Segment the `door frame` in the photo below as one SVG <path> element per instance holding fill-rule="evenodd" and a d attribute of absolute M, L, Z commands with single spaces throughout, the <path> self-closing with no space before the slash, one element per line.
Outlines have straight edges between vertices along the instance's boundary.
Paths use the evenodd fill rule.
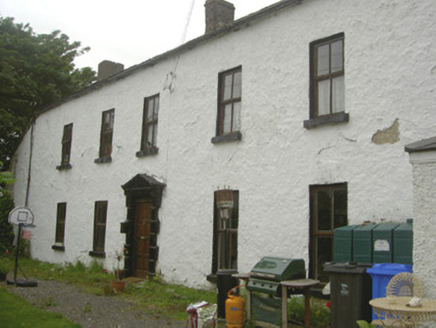
<path fill-rule="evenodd" d="M 156 266 L 158 258 L 158 254 L 157 237 L 159 233 L 160 223 L 158 215 L 162 200 L 162 195 L 163 191 L 166 186 L 165 184 L 146 174 L 138 174 L 122 186 L 126 199 L 127 214 L 125 221 L 121 223 L 121 233 L 126 234 L 125 244 L 124 273 L 125 277 L 129 277 L 134 276 L 134 263 L 135 253 L 134 246 L 135 224 L 136 202 L 141 199 L 146 199 L 151 201 L 152 205 L 152 229 L 151 233 L 153 236 L 150 247 L 152 247 L 150 262 L 150 267 L 149 278 L 152 278 L 156 272 Z"/>

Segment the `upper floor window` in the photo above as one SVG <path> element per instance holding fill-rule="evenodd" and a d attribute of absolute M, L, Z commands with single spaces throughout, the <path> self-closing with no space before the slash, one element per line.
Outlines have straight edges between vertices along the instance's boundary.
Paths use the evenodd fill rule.
<path fill-rule="evenodd" d="M 102 112 L 102 120 L 101 131 L 100 144 L 99 159 L 95 160 L 96 163 L 103 163 L 111 161 L 112 145 L 113 132 L 114 122 L 114 109 L 113 109 Z"/>
<path fill-rule="evenodd" d="M 305 127 L 310 128 L 317 125 L 327 123 L 337 123 L 343 121 L 348 121 L 348 116 L 344 114 L 345 110 L 344 59 L 344 34 L 342 33 L 320 40 L 310 43 L 310 116 L 311 121 L 305 122 Z"/>
<path fill-rule="evenodd" d="M 107 211 L 108 201 L 95 201 L 94 224 L 93 250 L 90 253 L 91 256 L 105 257 L 105 235 L 106 231 Z"/>
<path fill-rule="evenodd" d="M 140 151 L 135 154 L 139 157 L 158 153 L 157 142 L 158 121 L 159 103 L 159 95 L 155 95 L 144 99 L 143 119 L 142 130 L 141 147 Z"/>
<path fill-rule="evenodd" d="M 219 74 L 218 103 L 216 137 L 212 139 L 213 143 L 225 141 L 241 140 L 241 135 L 240 131 L 241 127 L 241 106 L 242 84 L 242 67 L 239 67 Z"/>
<path fill-rule="evenodd" d="M 71 149 L 72 139 L 73 123 L 67 125 L 65 125 L 63 130 L 62 143 L 61 164 L 62 165 L 56 167 L 60 170 L 65 169 L 69 169 L 71 168 L 70 159 Z"/>

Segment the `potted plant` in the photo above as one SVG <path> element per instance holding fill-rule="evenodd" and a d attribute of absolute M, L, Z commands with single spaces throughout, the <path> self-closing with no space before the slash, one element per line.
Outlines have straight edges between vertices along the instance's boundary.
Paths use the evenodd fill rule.
<path fill-rule="evenodd" d="M 115 270 L 114 268 L 114 272 L 116 279 L 111 281 L 111 290 L 116 291 L 124 291 L 125 286 L 125 282 L 123 281 L 122 280 L 124 271 L 120 267 L 120 263 L 124 257 L 126 251 L 124 247 L 123 248 L 120 252 L 115 252 L 115 258 L 117 261 L 117 266 Z"/>

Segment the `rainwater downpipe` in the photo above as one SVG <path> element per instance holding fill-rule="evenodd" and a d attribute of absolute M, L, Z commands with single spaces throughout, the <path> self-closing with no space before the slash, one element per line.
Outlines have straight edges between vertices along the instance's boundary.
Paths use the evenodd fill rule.
<path fill-rule="evenodd" d="M 32 159 L 33 153 L 34 131 L 34 127 L 36 120 L 37 119 L 33 119 L 32 121 L 30 133 L 30 149 L 28 167 L 28 173 L 26 191 L 25 203 L 24 206 L 27 207 L 28 207 L 28 203 L 30 190 L 31 176 Z"/>

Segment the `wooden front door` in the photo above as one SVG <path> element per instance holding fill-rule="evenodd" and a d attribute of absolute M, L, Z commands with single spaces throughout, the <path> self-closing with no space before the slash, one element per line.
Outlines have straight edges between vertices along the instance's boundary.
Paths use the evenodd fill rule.
<path fill-rule="evenodd" d="M 150 271 L 150 248 L 151 232 L 152 210 L 152 204 L 150 200 L 141 199 L 136 202 L 135 213 L 134 247 L 134 275 L 139 278 L 148 278 Z"/>

